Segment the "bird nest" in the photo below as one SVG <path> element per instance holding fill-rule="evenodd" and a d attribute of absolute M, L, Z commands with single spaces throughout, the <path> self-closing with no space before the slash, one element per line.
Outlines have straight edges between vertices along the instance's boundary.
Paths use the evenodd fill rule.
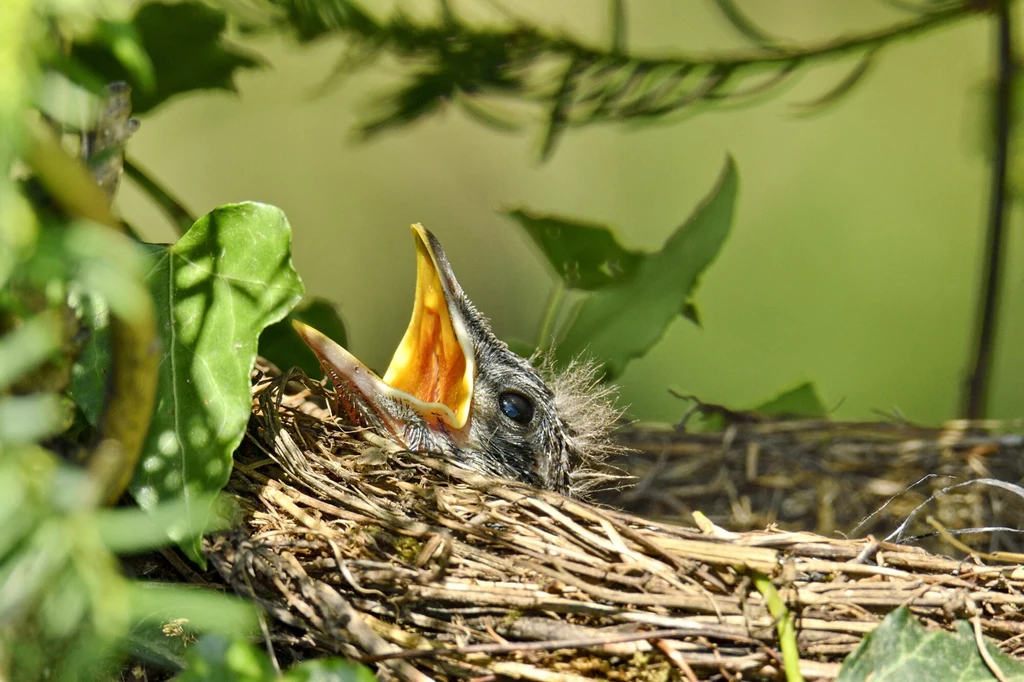
<path fill-rule="evenodd" d="M 893 535 L 939 552 L 951 549 L 932 526 L 937 522 L 975 550 L 1024 552 L 1024 535 L 1014 531 L 1024 513 L 1021 491 L 1002 484 L 1024 481 L 1024 421 L 952 421 L 937 427 L 925 427 L 897 419 L 874 422 L 842 422 L 827 420 L 771 420 L 735 414 L 723 432 L 691 433 L 679 428 L 640 427 L 621 430 L 619 442 L 633 450 L 620 466 L 637 481 L 634 486 L 598 496 L 601 501 L 647 518 L 689 518 L 695 510 L 730 530 L 751 530 L 776 525 L 792 530 L 809 530 L 825 536 Z"/>
<path fill-rule="evenodd" d="M 633 514 L 469 472 L 436 458 L 407 452 L 374 434 L 347 431 L 329 413 L 322 385 L 300 374 L 279 376 L 258 373 L 254 383 L 254 413 L 228 488 L 242 503 L 244 522 L 235 530 L 207 539 L 204 551 L 231 588 L 262 605 L 273 618 L 267 633 L 280 657 L 340 654 L 371 664 L 381 679 L 667 680 L 709 678 L 777 679 L 782 666 L 775 622 L 764 594 L 778 594 L 795 618 L 801 672 L 808 679 L 834 679 L 841 662 L 890 610 L 905 604 L 925 624 L 950 629 L 957 618 L 968 618 L 1012 654 L 1024 645 L 1024 568 L 985 565 L 977 558 L 955 560 L 917 548 L 880 541 L 836 539 L 805 532 L 760 531 L 732 534 L 706 522 L 700 529 L 642 518 Z"/>

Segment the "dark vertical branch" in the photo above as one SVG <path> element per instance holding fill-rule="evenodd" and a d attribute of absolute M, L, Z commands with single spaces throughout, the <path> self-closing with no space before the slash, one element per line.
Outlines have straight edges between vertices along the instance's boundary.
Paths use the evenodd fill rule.
<path fill-rule="evenodd" d="M 1005 257 L 1003 246 L 1006 222 L 1007 166 L 1011 140 L 1012 118 L 1012 99 L 1016 66 L 1013 53 L 1012 34 L 1011 0 L 997 0 L 993 3 L 997 35 L 997 88 L 993 110 L 994 147 L 993 152 L 988 225 L 985 244 L 984 261 L 974 332 L 970 370 L 962 398 L 961 412 L 968 418 L 981 418 L 986 416 L 994 346 L 998 324 L 998 314 Z"/>
<path fill-rule="evenodd" d="M 621 55 L 626 53 L 626 11 L 623 0 L 611 0 L 609 8 L 610 19 L 611 39 L 610 51 L 612 54 Z"/>

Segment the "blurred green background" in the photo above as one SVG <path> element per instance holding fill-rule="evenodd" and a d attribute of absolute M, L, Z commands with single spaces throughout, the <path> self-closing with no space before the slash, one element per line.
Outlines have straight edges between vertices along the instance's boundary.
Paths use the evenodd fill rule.
<path fill-rule="evenodd" d="M 419 221 L 438 234 L 469 297 L 491 318 L 500 337 L 533 340 L 553 279 L 519 227 L 495 210 L 512 205 L 610 224 L 627 246 L 656 249 L 710 188 L 728 152 L 735 157 L 741 180 L 738 214 L 722 254 L 705 275 L 697 296 L 703 329 L 679 318 L 652 353 L 632 363 L 620 380 L 622 401 L 636 419 L 676 421 L 687 407 L 666 390 L 670 387 L 733 407 L 750 407 L 803 380 L 811 380 L 837 418 L 870 418 L 895 410 L 916 421 L 935 422 L 955 416 L 964 378 L 986 216 L 989 172 L 985 153 L 983 91 L 993 71 L 991 22 L 979 17 L 890 45 L 855 91 L 830 108 L 804 117 L 800 105 L 823 95 L 851 70 L 853 59 L 804 70 L 796 84 L 764 102 L 742 108 L 716 109 L 651 125 L 595 127 L 568 131 L 547 163 L 538 162 L 539 124 L 523 133 L 497 133 L 452 109 L 361 144 L 351 130 L 402 71 L 392 61 L 320 91 L 344 48 L 341 41 L 325 41 L 303 48 L 275 39 L 234 39 L 268 61 L 267 68 L 237 76 L 238 96 L 218 93 L 177 98 L 147 118 L 129 146 L 133 157 L 199 215 L 223 203 L 250 199 L 283 207 L 295 230 L 294 261 L 310 293 L 339 301 L 353 353 L 375 368 L 385 367 L 409 320 L 415 276 L 410 223 Z M 648 1 L 628 4 L 628 49 L 639 53 L 723 51 L 747 47 L 709 2 Z M 742 2 L 743 9 L 767 31 L 798 42 L 817 42 L 885 26 L 907 15 L 874 0 Z M 1004 418 L 1024 414 L 1022 246 L 1012 227 L 990 415 Z M 606 2 L 513 2 L 515 14 L 607 45 Z M 119 197 L 121 212 L 150 240 L 173 241 L 171 226 L 129 181 Z M 494 7 L 474 1 L 454 6 L 463 16 L 490 17 Z M 433 12 L 436 4 L 402 2 L 409 14 Z M 394 4 L 366 2 L 375 12 L 388 13 Z"/>

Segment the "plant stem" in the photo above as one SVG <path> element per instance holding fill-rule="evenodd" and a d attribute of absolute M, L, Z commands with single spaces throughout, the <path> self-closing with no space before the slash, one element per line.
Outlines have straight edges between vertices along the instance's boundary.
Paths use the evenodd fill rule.
<path fill-rule="evenodd" d="M 984 255 L 985 266 L 982 271 L 975 320 L 969 373 L 962 396 L 961 412 L 969 419 L 983 418 L 987 413 L 994 345 L 998 328 L 998 316 L 1005 259 L 1003 246 L 1006 225 L 1007 170 L 1012 128 L 1012 103 L 1015 69 L 1012 36 L 1011 0 L 999 0 L 993 4 L 997 34 L 997 87 L 994 105 L 993 124 L 995 139 L 992 161 L 989 212 Z"/>
<path fill-rule="evenodd" d="M 971 3 L 963 3 L 941 10 L 922 13 L 919 17 L 880 29 L 846 37 L 841 37 L 815 44 L 801 46 L 773 45 L 770 49 L 762 48 L 718 53 L 681 53 L 671 54 L 663 58 L 648 58 L 638 55 L 623 55 L 622 59 L 656 66 L 661 65 L 687 64 L 699 67 L 715 67 L 728 70 L 751 67 L 768 67 L 792 63 L 803 64 L 809 62 L 834 59 L 888 45 L 897 40 L 907 39 L 978 13 L 977 8 Z M 555 49 L 582 58 L 592 59 L 607 58 L 608 54 L 573 41 L 563 39 L 554 43 Z"/>
<path fill-rule="evenodd" d="M 609 13 L 610 19 L 611 37 L 610 52 L 613 54 L 624 54 L 626 50 L 626 11 L 623 0 L 610 0 Z"/>
<path fill-rule="evenodd" d="M 757 571 L 751 571 L 750 575 L 755 587 L 765 600 L 769 612 L 776 622 L 777 634 L 783 658 L 784 672 L 787 682 L 804 682 L 800 669 L 800 660 L 799 651 L 796 639 L 796 632 L 792 616 L 781 597 L 767 576 Z"/>
<path fill-rule="evenodd" d="M 125 158 L 124 163 L 124 171 L 164 212 L 174 224 L 181 236 L 190 229 L 195 222 L 195 218 L 181 202 L 133 162 Z"/>
<path fill-rule="evenodd" d="M 777 41 L 757 26 L 741 9 L 734 0 L 714 0 L 719 11 L 733 27 L 742 36 L 764 49 L 777 49 Z"/>
<path fill-rule="evenodd" d="M 556 282 L 549 296 L 541 323 L 538 332 L 536 347 L 540 350 L 547 350 L 551 347 L 553 340 L 553 331 L 554 325 L 562 306 L 566 292 L 566 287 L 560 277 Z"/>

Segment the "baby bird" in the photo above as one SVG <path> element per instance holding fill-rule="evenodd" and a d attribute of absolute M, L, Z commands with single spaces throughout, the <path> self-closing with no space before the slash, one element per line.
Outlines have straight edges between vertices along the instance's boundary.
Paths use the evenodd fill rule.
<path fill-rule="evenodd" d="M 611 404 L 612 389 L 600 384 L 596 365 L 579 362 L 557 374 L 547 362 L 538 369 L 512 351 L 494 335 L 487 319 L 469 301 L 456 279 L 443 249 L 434 235 L 418 224 L 412 226 L 417 255 L 417 283 L 412 320 L 383 378 L 377 376 L 346 350 L 313 328 L 296 321 L 294 327 L 316 355 L 334 386 L 336 410 L 355 426 L 372 428 L 412 451 L 438 453 L 461 467 L 488 475 L 516 480 L 565 494 L 581 491 L 594 476 L 588 464 L 620 450 L 609 436 L 620 413 Z"/>

